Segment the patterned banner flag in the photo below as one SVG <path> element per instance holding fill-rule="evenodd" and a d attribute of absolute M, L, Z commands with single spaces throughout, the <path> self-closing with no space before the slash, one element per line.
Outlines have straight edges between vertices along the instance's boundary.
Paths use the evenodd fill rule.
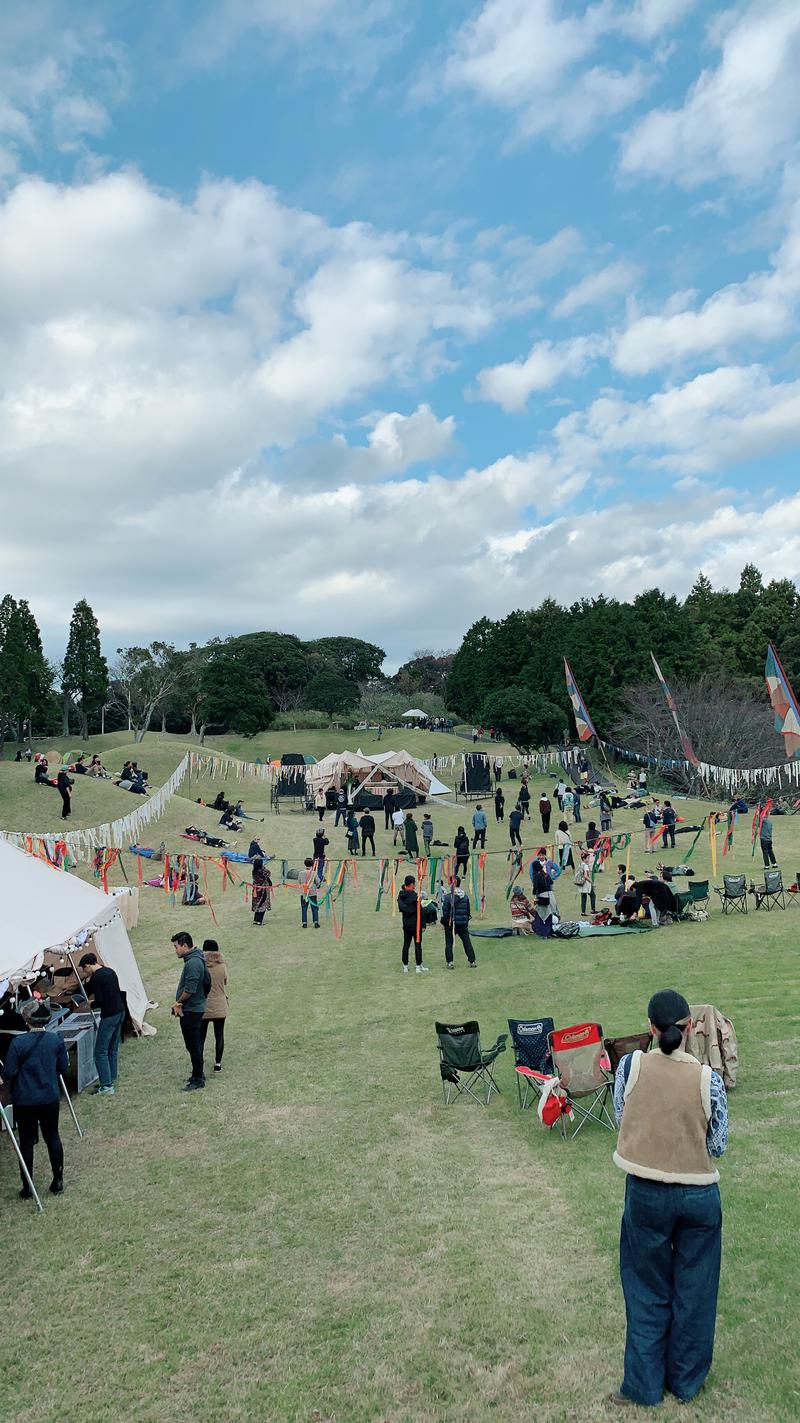
<path fill-rule="evenodd" d="M 769 642 L 765 667 L 765 678 L 769 697 L 774 713 L 775 730 L 784 738 L 785 755 L 787 759 L 800 758 L 800 710 L 792 689 L 773 644 Z"/>
<path fill-rule="evenodd" d="M 567 691 L 573 708 L 579 740 L 584 743 L 594 737 L 599 741 L 596 730 L 589 714 L 566 657 L 564 657 L 564 663 Z"/>
<path fill-rule="evenodd" d="M 678 734 L 680 743 L 686 757 L 690 764 L 696 767 L 699 765 L 699 760 L 691 742 L 682 727 L 678 714 L 676 703 L 667 685 L 655 656 L 651 650 L 651 657 L 657 677 L 661 685 Z"/>

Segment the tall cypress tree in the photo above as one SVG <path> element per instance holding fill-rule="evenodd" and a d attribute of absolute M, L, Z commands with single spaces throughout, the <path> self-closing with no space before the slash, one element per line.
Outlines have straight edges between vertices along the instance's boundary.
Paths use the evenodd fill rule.
<path fill-rule="evenodd" d="M 23 723 L 27 719 L 30 737 L 35 714 L 44 708 L 52 690 L 52 670 L 44 655 L 38 625 L 26 600 L 21 600 L 9 609 L 3 645 L 3 664 L 7 672 L 8 697 L 7 710 L 10 719 L 16 723 L 17 739 L 21 742 Z"/>
<path fill-rule="evenodd" d="M 16 600 L 7 593 L 0 601 L 0 751 L 4 742 L 7 728 L 10 724 L 15 713 L 18 697 L 19 665 L 14 655 L 13 638 L 13 616 L 17 608 Z"/>
<path fill-rule="evenodd" d="M 107 699 L 109 687 L 107 662 L 101 652 L 99 629 L 94 613 L 86 600 L 80 600 L 73 610 L 67 647 L 62 668 L 62 689 L 75 703 L 79 714 L 81 740 L 88 737 L 88 718 L 91 713 L 100 711 Z"/>

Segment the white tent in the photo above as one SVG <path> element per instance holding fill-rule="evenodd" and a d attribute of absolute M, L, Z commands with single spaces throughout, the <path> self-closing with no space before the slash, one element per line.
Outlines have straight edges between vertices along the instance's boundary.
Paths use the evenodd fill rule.
<path fill-rule="evenodd" d="M 41 966 L 45 951 L 60 947 L 84 930 L 91 929 L 99 958 L 116 972 L 122 989 L 126 994 L 130 1016 L 138 1030 L 142 1030 L 148 998 L 116 899 L 84 881 L 16 848 L 0 838 L 0 903 L 3 909 L 0 924 L 0 982 L 17 977 Z"/>
<path fill-rule="evenodd" d="M 402 719 L 428 720 L 428 714 L 420 709 L 411 709 L 402 714 Z"/>
<path fill-rule="evenodd" d="M 426 794 L 432 796 L 450 794 L 450 789 L 437 778 L 432 771 L 421 762 L 411 757 L 405 752 L 396 753 L 392 751 L 373 754 L 370 759 L 380 765 L 386 762 L 391 762 L 389 769 L 394 771 L 399 780 L 403 781 L 402 758 L 413 764 L 427 783 L 427 788 L 421 783 Z"/>

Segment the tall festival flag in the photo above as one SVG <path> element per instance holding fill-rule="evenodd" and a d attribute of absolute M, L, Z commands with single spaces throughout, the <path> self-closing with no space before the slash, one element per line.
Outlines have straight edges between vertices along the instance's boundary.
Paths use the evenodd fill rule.
<path fill-rule="evenodd" d="M 800 758 L 800 709 L 792 689 L 773 644 L 769 641 L 765 669 L 765 677 L 769 698 L 773 709 L 775 730 L 783 737 L 786 759 Z"/>
<path fill-rule="evenodd" d="M 564 657 L 564 663 L 567 691 L 573 708 L 579 740 L 584 743 L 594 737 L 599 745 L 599 738 L 574 677 L 566 657 Z"/>
<path fill-rule="evenodd" d="M 685 756 L 689 763 L 695 767 L 699 766 L 699 759 L 688 736 L 681 725 L 676 704 L 654 655 L 651 650 L 651 657 L 657 677 L 661 685 L 678 734 L 679 740 Z"/>

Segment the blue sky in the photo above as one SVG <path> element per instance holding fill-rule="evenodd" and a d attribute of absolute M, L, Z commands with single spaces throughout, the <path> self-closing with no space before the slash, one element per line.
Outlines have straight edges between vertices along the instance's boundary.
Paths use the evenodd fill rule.
<path fill-rule="evenodd" d="M 770 577 L 800 574 L 798 307 L 800 300 L 800 7 L 792 0 L 719 5 L 710 0 L 303 0 L 227 0 L 115 5 L 7 0 L 0 16 L 0 457 L 5 497 L 0 546 L 9 591 L 29 597 L 55 653 L 78 596 L 93 602 L 109 647 L 159 636 L 181 642 L 269 625 L 309 636 L 344 630 L 381 642 L 395 664 L 417 648 L 455 646 L 471 621 L 554 596 L 629 595 L 654 583 L 685 594 L 701 567 L 720 586 L 753 558 Z"/>

